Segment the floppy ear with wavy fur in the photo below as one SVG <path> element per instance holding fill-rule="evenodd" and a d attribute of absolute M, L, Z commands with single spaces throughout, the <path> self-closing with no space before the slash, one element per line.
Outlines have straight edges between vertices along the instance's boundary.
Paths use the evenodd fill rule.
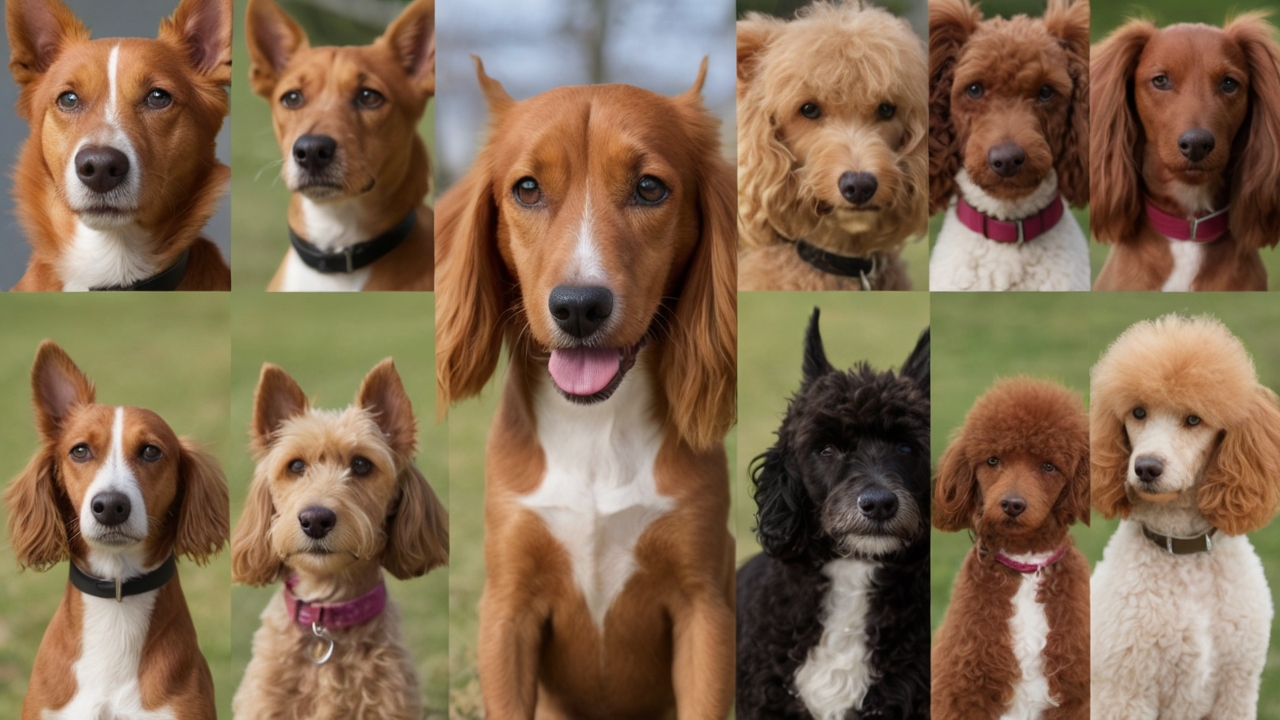
<path fill-rule="evenodd" d="M 446 564 L 449 557 L 449 536 L 447 511 L 420 471 L 410 463 L 399 475 L 400 496 L 387 520 L 387 540 L 381 560 L 382 566 L 395 577 L 402 579 L 421 576 L 433 568 Z"/>
<path fill-rule="evenodd" d="M 69 523 L 68 517 L 75 517 L 70 505 L 54 479 L 52 449 L 47 444 L 30 461 L 22 473 L 12 480 L 4 494 L 4 500 L 8 508 L 8 530 L 11 544 L 21 569 L 30 568 L 41 571 L 70 558 Z"/>
<path fill-rule="evenodd" d="M 939 461 L 936 477 L 932 507 L 932 524 L 942 531 L 953 532 L 972 527 L 973 516 L 978 503 L 978 483 L 976 474 L 966 458 L 964 433 L 962 429 L 944 452 Z"/>
<path fill-rule="evenodd" d="M 961 141 L 956 125 L 951 116 L 951 97 L 955 65 L 968 38 L 977 28 L 982 19 L 981 10 L 965 0 L 933 0 L 929 5 L 929 149 L 929 213 L 933 214 L 945 209 L 957 189 L 955 178 L 962 166 Z"/>
<path fill-rule="evenodd" d="M 180 505 L 177 512 L 177 528 L 174 543 L 174 554 L 185 556 L 203 566 L 219 552 L 228 541 L 229 531 L 229 494 L 222 469 L 217 459 L 188 438 L 180 438 L 181 453 L 178 472 L 180 495 Z"/>
<path fill-rule="evenodd" d="M 780 560 L 793 560 L 809 556 L 814 549 L 812 545 L 819 533 L 817 525 L 816 510 L 800 477 L 787 466 L 788 452 L 780 443 L 752 460 L 751 475 L 755 487 L 754 498 L 758 506 L 756 532 L 758 540 L 765 553 Z"/>
<path fill-rule="evenodd" d="M 788 233 L 797 234 L 787 216 L 799 202 L 799 186 L 792 170 L 793 156 L 778 137 L 779 128 L 766 89 L 760 86 L 759 74 L 761 58 L 769 42 L 785 23 L 780 19 L 753 13 L 737 23 L 737 91 L 738 105 L 737 134 L 740 219 L 750 227 L 777 227 Z M 738 240 L 744 250 L 759 246 L 762 238 L 772 238 L 772 233 L 742 232 Z"/>
<path fill-rule="evenodd" d="M 231 542 L 233 582 L 257 586 L 263 586 L 276 582 L 284 570 L 284 565 L 272 549 L 269 537 L 270 528 L 275 516 L 275 511 L 270 492 L 269 477 L 264 470 L 255 474 L 241 515 L 232 535 Z"/>
<path fill-rule="evenodd" d="M 1139 160 L 1143 151 L 1144 137 L 1130 99 L 1132 79 L 1139 58 L 1148 41 L 1158 30 L 1149 21 L 1131 20 L 1101 42 L 1093 52 L 1090 65 L 1090 107 L 1091 121 L 1089 146 L 1090 204 L 1090 224 L 1092 232 L 1101 242 L 1116 243 L 1137 234 L 1142 204 L 1139 177 Z"/>
<path fill-rule="evenodd" d="M 1070 525 L 1078 520 L 1087 526 L 1091 523 L 1090 500 L 1090 476 L 1091 472 L 1090 453 L 1090 439 L 1086 431 L 1083 427 L 1076 437 L 1070 438 L 1070 451 L 1075 460 L 1075 467 L 1071 469 L 1068 482 L 1055 508 L 1059 521 L 1064 525 Z"/>
<path fill-rule="evenodd" d="M 1132 506 L 1125 492 L 1131 450 L 1120 410 L 1094 394 L 1092 398 L 1090 410 L 1090 446 L 1089 455 L 1090 502 L 1105 518 L 1128 517 Z"/>
<path fill-rule="evenodd" d="M 1228 535 L 1239 535 L 1259 529 L 1270 521 L 1280 505 L 1280 433 L 1280 412 L 1275 394 L 1265 387 L 1258 386 L 1253 397 L 1247 399 L 1248 409 L 1243 419 L 1235 426 L 1224 429 L 1222 439 L 1206 471 L 1203 485 L 1199 488 L 1197 499 L 1202 514 L 1217 528 Z"/>
<path fill-rule="evenodd" d="M 1066 131 L 1056 152 L 1055 165 L 1059 180 L 1059 189 L 1070 205 L 1080 207 L 1088 205 L 1090 198 L 1089 160 L 1090 100 L 1089 51 L 1090 7 L 1087 0 L 1050 0 L 1044 16 L 1044 22 L 1049 33 L 1058 39 L 1067 54 L 1068 72 L 1073 84 L 1069 105 Z"/>
<path fill-rule="evenodd" d="M 1249 69 L 1249 116 L 1236 138 L 1232 150 L 1233 163 L 1229 220 L 1231 234 L 1247 249 L 1274 247 L 1280 240 L 1280 143 L 1280 49 L 1275 40 L 1275 30 L 1260 11 L 1239 15 L 1224 28 L 1225 33 L 1242 51 Z"/>

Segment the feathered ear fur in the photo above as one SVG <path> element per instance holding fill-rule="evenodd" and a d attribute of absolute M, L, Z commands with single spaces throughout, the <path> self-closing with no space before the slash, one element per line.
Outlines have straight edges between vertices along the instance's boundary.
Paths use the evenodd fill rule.
<path fill-rule="evenodd" d="M 180 441 L 179 477 L 180 501 L 174 545 L 174 554 L 185 556 L 199 564 L 204 565 L 226 545 L 229 534 L 229 494 L 220 464 L 216 458 L 189 439 L 183 437 Z"/>
<path fill-rule="evenodd" d="M 1105 406 L 1095 398 L 1090 407 L 1090 450 L 1089 455 L 1090 477 L 1090 502 L 1105 518 L 1128 517 L 1131 510 L 1131 504 L 1125 492 L 1131 449 L 1122 417 L 1118 415 L 1115 408 Z"/>
<path fill-rule="evenodd" d="M 1056 152 L 1055 168 L 1058 175 L 1060 190 L 1070 205 L 1080 207 L 1087 205 L 1090 200 L 1089 171 L 1089 134 L 1090 130 L 1089 109 L 1090 96 L 1089 85 L 1089 49 L 1090 7 L 1087 0 L 1050 0 L 1044 18 L 1046 30 L 1057 39 L 1067 54 L 1068 69 L 1073 85 L 1069 103 L 1066 131 Z"/>
<path fill-rule="evenodd" d="M 1070 451 L 1075 460 L 1075 466 L 1071 471 L 1070 478 L 1055 508 L 1058 518 L 1062 525 L 1067 526 L 1077 521 L 1083 522 L 1087 526 L 1091 523 L 1090 501 L 1090 440 L 1087 430 L 1083 425 L 1078 433 L 1073 432 L 1070 441 Z"/>
<path fill-rule="evenodd" d="M 754 495 L 758 508 L 756 533 L 759 542 L 765 553 L 780 560 L 793 560 L 808 557 L 814 549 L 812 544 L 819 533 L 816 523 L 816 510 L 801 479 L 787 464 L 788 450 L 779 443 L 752 461 L 751 474 L 755 488 Z"/>
<path fill-rule="evenodd" d="M 1259 385 L 1253 397 L 1247 399 L 1248 411 L 1240 423 L 1224 430 L 1221 442 L 1206 471 L 1204 483 L 1199 489 L 1197 499 L 1202 514 L 1216 527 L 1228 535 L 1239 535 L 1259 529 L 1270 521 L 1280 505 L 1280 485 L 1275 481 L 1280 475 L 1280 411 L 1275 394 Z"/>
<path fill-rule="evenodd" d="M 954 76 L 954 68 L 969 37 L 977 28 L 982 19 L 980 10 L 965 0 L 933 0 L 929 5 L 929 74 L 930 84 L 929 115 L 929 213 L 933 214 L 945 209 L 956 190 L 955 177 L 962 167 L 961 139 L 951 113 L 950 101 Z"/>
<path fill-rule="evenodd" d="M 1090 225 L 1093 234 L 1102 242 L 1115 243 L 1135 235 L 1140 217 L 1141 203 L 1139 159 L 1143 152 L 1144 137 L 1131 100 L 1131 79 L 1142 51 L 1157 29 L 1148 21 L 1134 20 L 1125 24 L 1100 43 L 1093 53 L 1090 65 L 1090 107 L 1091 121 L 1089 145 L 1091 156 L 1089 165 L 1090 185 Z"/>
<path fill-rule="evenodd" d="M 433 568 L 446 564 L 449 557 L 448 515 L 443 505 L 420 471 L 410 463 L 399 475 L 400 497 L 387 521 L 387 540 L 380 564 L 396 577 L 402 579 L 421 576 Z"/>
<path fill-rule="evenodd" d="M 819 327 L 820 308 L 814 307 L 805 336 L 804 353 L 802 368 L 804 381 L 809 382 L 821 376 L 835 371 L 826 355 Z"/>
<path fill-rule="evenodd" d="M 932 524 L 942 531 L 953 532 L 972 527 L 973 517 L 979 497 L 977 477 L 966 456 L 964 431 L 962 427 L 960 432 L 946 449 L 939 461 L 936 477 L 932 507 Z"/>
<path fill-rule="evenodd" d="M 70 503 L 54 479 L 54 461 L 51 446 L 46 445 L 31 460 L 23 471 L 10 483 L 3 496 L 8 509 L 8 529 L 10 540 L 20 569 L 32 568 L 41 571 L 71 557 L 67 518 L 74 517 Z"/>
<path fill-rule="evenodd" d="M 231 539 L 232 564 L 232 578 L 234 582 L 257 586 L 268 585 L 278 580 L 284 570 L 284 565 L 272 549 L 269 534 L 275 514 L 267 473 L 263 471 L 255 473 L 246 502 Z"/>
<path fill-rule="evenodd" d="M 911 379 L 920 387 L 926 397 L 930 396 L 931 388 L 931 352 L 930 329 L 926 327 L 913 350 L 904 363 L 900 371 L 900 375 Z"/>
<path fill-rule="evenodd" d="M 785 24 L 783 20 L 750 12 L 744 20 L 737 22 L 738 173 L 740 204 L 738 209 L 739 219 L 750 227 L 777 227 L 794 234 L 791 221 L 786 217 L 799 202 L 799 187 L 793 172 L 794 157 L 778 137 L 777 120 L 763 88 L 758 86 L 761 63 L 769 42 Z M 759 246 L 762 239 L 772 237 L 772 233 L 741 232 L 738 240 L 743 250 Z"/>
<path fill-rule="evenodd" d="M 1225 34 L 1243 51 L 1249 70 L 1249 117 L 1238 133 L 1232 148 L 1233 167 L 1231 179 L 1230 232 L 1246 250 L 1275 246 L 1280 240 L 1280 194 L 1275 191 L 1280 185 L 1280 49 L 1275 40 L 1275 30 L 1265 19 L 1264 12 L 1244 13 L 1224 27 Z"/>

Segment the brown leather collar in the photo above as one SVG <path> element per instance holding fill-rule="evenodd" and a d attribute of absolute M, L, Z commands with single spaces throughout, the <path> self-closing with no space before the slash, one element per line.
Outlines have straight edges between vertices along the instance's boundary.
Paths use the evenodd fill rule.
<path fill-rule="evenodd" d="M 1158 547 L 1176 555 L 1186 555 L 1212 551 L 1213 544 L 1211 538 L 1217 531 L 1215 527 L 1206 533 L 1188 538 L 1182 538 L 1158 534 L 1142 525 L 1142 530 L 1145 537 Z"/>

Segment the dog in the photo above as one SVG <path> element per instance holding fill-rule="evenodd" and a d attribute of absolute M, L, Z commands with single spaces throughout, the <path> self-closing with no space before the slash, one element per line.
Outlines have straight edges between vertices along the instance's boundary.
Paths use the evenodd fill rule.
<path fill-rule="evenodd" d="M 440 282 L 436 304 L 438 396 L 441 408 L 479 392 L 494 371 L 505 339 L 509 357 L 506 386 L 486 450 L 485 553 L 487 576 L 479 610 L 478 668 L 486 714 L 491 718 L 550 716 L 589 718 L 664 717 L 676 711 L 696 717 L 726 718 L 733 701 L 733 541 L 727 530 L 730 496 L 724 437 L 734 420 L 736 378 L 735 173 L 719 153 L 718 124 L 699 99 L 707 61 L 689 92 L 670 98 L 622 84 L 557 88 L 520 102 L 511 97 L 475 63 L 491 117 L 489 138 L 469 172 L 439 200 Z"/>
<path fill-rule="evenodd" d="M 160 416 L 148 409 L 97 404 L 93 385 L 60 346 L 46 339 L 38 349 L 31 375 L 39 450 L 5 491 L 10 539 L 20 568 L 43 570 L 70 559 L 70 578 L 41 643 L 22 707 L 21 720 L 78 720 L 84 718 L 180 718 L 184 720 L 215 720 L 214 684 L 176 572 L 176 557 L 183 556 L 203 565 L 227 543 L 229 499 L 219 461 L 192 441 L 178 436 Z"/>
<path fill-rule="evenodd" d="M 1159 30 L 1150 21 L 1133 20 L 1120 27 L 1096 47 L 1093 67 L 1092 198 L 1090 225 L 1096 238 L 1112 247 L 1094 289 L 1187 291 L 1266 290 L 1268 280 L 1258 250 L 1280 242 L 1280 155 L 1276 142 L 1280 135 L 1280 47 L 1275 43 L 1275 29 L 1257 12 L 1240 14 L 1222 29 L 1200 24 L 1178 24 Z"/>
<path fill-rule="evenodd" d="M 737 573 L 737 718 L 782 718 L 834 720 L 852 717 L 928 718 L 929 711 L 929 508 L 930 347 L 927 329 L 898 373 L 876 372 L 864 363 L 845 373 L 834 368 L 825 355 L 815 308 L 805 338 L 802 386 L 790 402 L 775 445 L 753 461 L 758 537 L 764 552 L 747 561 Z"/>
<path fill-rule="evenodd" d="M 905 290 L 911 287 L 899 254 L 907 239 L 926 232 L 927 107 L 925 58 L 922 44 L 906 22 L 875 6 L 849 0 L 841 4 L 817 2 L 800 10 L 791 22 L 752 12 L 737 24 L 738 71 L 739 287 L 743 290 Z"/>
<path fill-rule="evenodd" d="M 930 214 L 946 210 L 930 259 L 931 291 L 1090 290 L 1090 268 L 1087 239 L 1066 205 L 1082 207 L 1089 203 L 1089 3 L 1085 0 L 1050 0 L 1043 17 L 983 18 L 980 9 L 966 0 L 938 0 L 929 4 L 930 62 Z"/>
<path fill-rule="evenodd" d="M 1103 516 L 1123 518 L 1095 569 L 1092 584 L 1092 705 L 1095 718 L 1255 718 L 1261 674 L 1267 659 L 1273 604 L 1261 562 L 1245 535 L 1266 525 L 1280 506 L 1280 412 L 1274 392 L 1258 383 L 1252 360 L 1240 340 L 1215 318 L 1170 315 L 1132 325 L 1116 339 L 1092 370 L 1090 412 L 1093 504 Z"/>
<path fill-rule="evenodd" d="M 253 656 L 232 702 L 236 717 L 293 720 L 420 720 L 423 714 L 413 661 L 400 640 L 399 612 L 387 596 L 382 570 L 402 579 L 421 576 L 448 560 L 448 518 L 444 507 L 415 465 L 416 419 L 393 362 L 388 358 L 373 368 L 363 380 L 354 404 L 341 411 L 313 409 L 297 383 L 279 366 L 264 364 L 256 390 L 250 434 L 256 468 L 246 504 L 232 538 L 233 581 L 258 586 L 285 581 L 263 612 L 253 642 Z"/>
<path fill-rule="evenodd" d="M 288 210 L 291 247 L 267 289 L 289 291 L 432 290 L 434 286 L 434 215 L 425 202 L 431 171 L 426 146 L 415 130 L 435 89 L 434 0 L 413 0 L 372 45 L 360 47 L 310 47 L 304 30 L 272 0 L 249 0 L 245 29 L 251 60 L 251 88 L 270 103 L 275 134 L 284 157 L 281 174 L 292 195 Z"/>
<path fill-rule="evenodd" d="M 1089 563 L 1073 543 L 1068 527 L 1077 520 L 1089 524 L 1090 458 L 1088 416 L 1077 394 L 1055 383 L 1021 376 L 1000 380 L 977 400 L 939 461 L 933 501 L 934 526 L 949 533 L 968 529 L 976 540 L 961 566 L 932 654 L 932 717 L 938 720 L 957 718 L 1051 718 L 1088 720 L 1090 716 L 1089 671 Z"/>
<path fill-rule="evenodd" d="M 225 86 L 230 85 L 232 0 L 181 0 L 172 17 L 162 21 L 157 39 L 90 39 L 90 32 L 60 0 L 9 0 L 5 7 L 11 55 L 9 67 L 19 88 L 17 112 L 32 128 L 15 168 L 13 192 L 18 218 L 33 248 L 27 268 L 14 291 L 163 290 L 231 290 L 231 273 L 216 245 L 199 235 L 227 185 L 231 171 L 215 158 L 216 136 L 230 108 Z"/>

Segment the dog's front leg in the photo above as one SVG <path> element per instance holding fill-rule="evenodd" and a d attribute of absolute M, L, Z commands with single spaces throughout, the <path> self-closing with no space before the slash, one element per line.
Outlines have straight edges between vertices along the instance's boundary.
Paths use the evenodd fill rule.
<path fill-rule="evenodd" d="M 479 627 L 478 669 L 487 720 L 533 720 L 536 708 L 538 661 L 542 630 L 546 614 L 530 601 L 526 593 L 511 590 L 491 578 L 485 585 L 479 607 Z"/>
<path fill-rule="evenodd" d="M 735 619 L 733 610 L 724 596 L 711 588 L 674 610 L 674 645 L 673 682 L 677 703 L 678 720 L 723 720 L 728 714 L 734 698 L 735 658 Z"/>

